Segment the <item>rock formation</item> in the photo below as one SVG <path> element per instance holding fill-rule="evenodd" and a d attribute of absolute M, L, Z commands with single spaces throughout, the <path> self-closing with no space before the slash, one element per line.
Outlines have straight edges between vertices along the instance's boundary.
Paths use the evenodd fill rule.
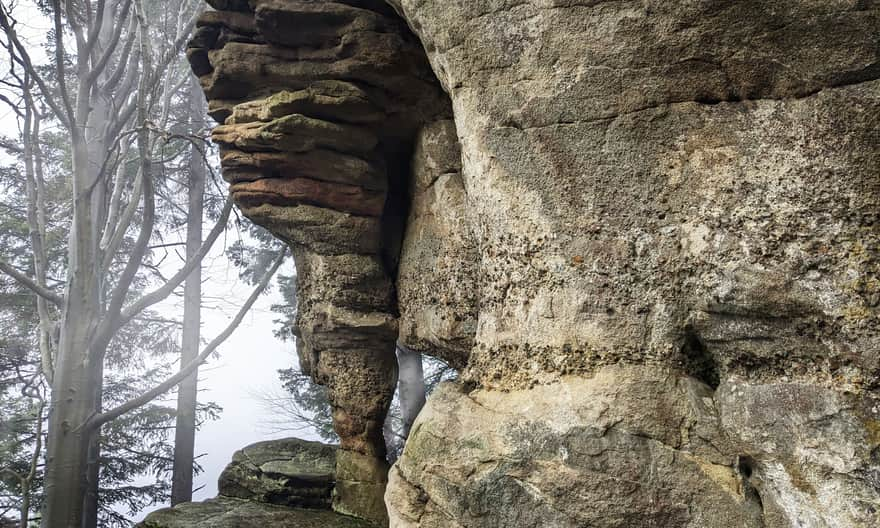
<path fill-rule="evenodd" d="M 379 0 L 227 0 L 205 15 L 189 54 L 220 125 L 215 133 L 233 195 L 245 214 L 294 246 L 301 293 L 298 320 L 302 364 L 330 390 L 341 443 L 336 508 L 379 522 L 384 519 L 375 498 L 384 485 L 380 428 L 394 380 L 393 346 L 396 339 L 463 369 L 462 381 L 439 389 L 422 412 L 385 494 L 392 527 L 505 526 L 854 528 L 880 526 L 880 47 L 880 2 L 873 0 L 618 1 L 420 0 Z"/>
<path fill-rule="evenodd" d="M 864 527 L 880 525 L 880 443 L 878 415 L 880 196 L 880 3 L 792 1 L 630 2 L 451 2 L 400 0 L 395 5 L 423 41 L 434 69 L 451 98 L 462 151 L 464 191 L 478 242 L 478 325 L 462 386 L 445 388 L 428 403 L 393 474 L 387 498 L 394 526 L 489 526 Z"/>
<path fill-rule="evenodd" d="M 190 503 L 157 511 L 148 516 L 137 528 L 366 528 L 372 525 L 360 520 L 331 512 L 331 492 L 335 481 L 336 447 L 295 439 L 284 439 L 258 443 L 238 451 L 219 479 L 219 497 L 199 503 Z"/>
<path fill-rule="evenodd" d="M 289 439 L 257 443 L 236 452 L 232 461 L 219 476 L 218 489 L 221 496 L 279 505 L 317 509 L 330 509 L 332 489 L 335 481 L 336 449 L 332 446 L 295 439 Z"/>
<path fill-rule="evenodd" d="M 246 216 L 293 246 L 298 276 L 298 314 L 295 326 L 301 363 L 317 382 L 328 385 L 335 428 L 341 439 L 334 509 L 385 524 L 383 497 L 388 471 L 382 427 L 396 381 L 397 305 L 394 286 L 407 207 L 409 163 L 416 134 L 422 124 L 449 116 L 451 112 L 418 42 L 389 6 L 380 1 L 319 2 L 276 0 L 258 0 L 250 2 L 212 2 L 216 9 L 203 15 L 187 55 L 205 90 L 213 117 L 222 123 L 212 134 L 221 149 L 223 173 L 236 203 Z"/>

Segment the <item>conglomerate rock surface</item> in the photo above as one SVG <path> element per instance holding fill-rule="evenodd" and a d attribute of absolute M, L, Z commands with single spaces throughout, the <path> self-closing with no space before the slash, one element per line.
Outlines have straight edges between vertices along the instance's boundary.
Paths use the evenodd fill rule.
<path fill-rule="evenodd" d="M 880 526 L 880 32 L 880 1 L 874 0 L 668 0 L 418 0 L 368 1 L 251 0 L 213 3 L 220 11 L 206 14 L 189 54 L 218 119 L 225 175 L 243 212 L 295 246 L 300 283 L 299 348 L 305 367 L 330 388 L 351 487 L 369 498 L 385 486 L 378 435 L 394 378 L 393 342 L 443 358 L 463 370 L 461 383 L 445 386 L 428 401 L 392 474 L 386 497 L 391 526 L 769 527 L 846 528 Z M 353 507 L 379 523 L 376 504 Z"/>

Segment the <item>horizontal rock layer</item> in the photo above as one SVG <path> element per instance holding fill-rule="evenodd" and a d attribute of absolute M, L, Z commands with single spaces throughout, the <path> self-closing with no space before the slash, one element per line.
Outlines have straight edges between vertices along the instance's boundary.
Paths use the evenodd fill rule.
<path fill-rule="evenodd" d="M 877 2 L 792 2 L 781 8 L 766 2 L 657 3 L 609 2 L 474 2 L 464 3 L 393 1 L 423 40 L 434 68 L 451 95 L 462 152 L 464 188 L 479 249 L 479 325 L 468 377 L 477 384 L 501 388 L 521 387 L 614 362 L 655 362 L 688 368 L 701 348 L 720 371 L 770 379 L 785 375 L 853 389 L 877 387 L 879 334 L 869 329 L 880 313 L 874 294 L 878 257 L 877 205 L 880 201 L 877 138 L 880 103 L 877 64 Z"/>
<path fill-rule="evenodd" d="M 347 476 L 337 482 L 332 501 L 335 509 L 381 524 L 386 523 L 383 495 L 387 471 L 382 425 L 396 385 L 397 300 L 393 289 L 405 220 L 409 161 L 415 136 L 422 124 L 449 115 L 448 104 L 415 37 L 388 5 L 378 1 L 319 2 L 294 0 L 213 1 L 216 10 L 203 15 L 186 53 L 209 101 L 210 113 L 221 123 L 212 133 L 220 148 L 223 173 L 235 202 L 245 215 L 293 247 L 297 270 L 297 319 L 294 324 L 302 366 L 316 382 L 326 385 L 343 454 L 338 469 Z M 236 497 L 271 492 L 261 489 L 232 492 Z"/>

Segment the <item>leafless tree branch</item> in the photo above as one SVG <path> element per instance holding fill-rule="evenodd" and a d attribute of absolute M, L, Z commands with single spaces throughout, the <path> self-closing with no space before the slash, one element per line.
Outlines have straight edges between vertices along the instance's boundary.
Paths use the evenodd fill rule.
<path fill-rule="evenodd" d="M 51 302 L 57 306 L 62 307 L 64 303 L 64 298 L 60 295 L 40 285 L 32 279 L 9 264 L 6 261 L 0 260 L 0 270 L 36 294 Z"/>
<path fill-rule="evenodd" d="M 210 342 L 194 361 L 185 366 L 176 374 L 161 384 L 139 396 L 110 410 L 92 417 L 86 425 L 87 429 L 92 430 L 127 413 L 148 403 L 157 397 L 169 391 L 198 368 L 235 331 L 258 298 L 262 295 L 272 278 L 283 263 L 287 256 L 287 249 L 283 249 L 280 253 L 272 267 L 266 272 L 260 282 L 234 318 L 222 333 Z"/>

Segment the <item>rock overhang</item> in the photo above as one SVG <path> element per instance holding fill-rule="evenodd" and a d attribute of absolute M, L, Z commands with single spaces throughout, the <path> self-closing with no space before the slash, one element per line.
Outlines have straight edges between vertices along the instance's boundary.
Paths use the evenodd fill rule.
<path fill-rule="evenodd" d="M 420 49 L 397 53 L 412 37 L 382 33 L 403 23 L 377 2 L 281 2 L 223 3 L 239 12 L 200 40 L 228 43 L 226 56 L 197 49 L 191 54 L 219 117 L 238 116 L 253 131 L 283 116 L 241 98 L 293 100 L 285 111 L 341 126 L 363 127 L 379 138 L 388 130 L 407 130 L 399 153 L 420 142 L 413 165 L 427 183 L 413 179 L 402 202 L 411 204 L 399 272 L 396 256 L 371 257 L 398 245 L 385 227 L 390 193 L 376 218 L 378 193 L 402 190 L 389 176 L 387 149 L 373 157 L 354 149 L 343 157 L 329 145 L 333 134 L 311 122 L 310 151 L 296 138 L 270 139 L 289 151 L 256 153 L 235 149 L 223 154 L 240 203 L 257 220 L 299 247 L 300 274 L 333 284 L 306 292 L 301 327 L 303 361 L 322 376 L 354 396 L 354 379 L 346 380 L 345 349 L 383 348 L 399 335 L 464 367 L 468 387 L 516 392 L 591 376 L 614 365 L 650 365 L 668 372 L 669 392 L 683 383 L 704 382 L 710 404 L 723 409 L 700 423 L 710 436 L 733 435 L 737 442 L 724 448 L 722 467 L 706 466 L 714 476 L 733 474 L 750 509 L 754 492 L 764 499 L 761 522 L 773 527 L 797 520 L 817 527 L 834 517 L 845 526 L 868 526 L 877 463 L 871 450 L 853 449 L 844 478 L 801 455 L 815 447 L 797 443 L 800 455 L 755 441 L 746 417 L 764 410 L 777 420 L 787 421 L 787 410 L 771 401 L 786 391 L 812 407 L 790 410 L 801 425 L 778 435 L 810 436 L 809 418 L 826 403 L 844 401 L 821 418 L 870 448 L 877 409 L 871 402 L 878 385 L 877 287 L 878 128 L 877 5 L 873 2 L 712 3 L 554 2 L 419 2 L 392 2 L 419 36 L 455 108 L 453 132 L 387 126 L 408 111 L 371 91 L 383 77 L 392 91 L 408 83 L 389 70 L 418 56 L 418 72 L 428 65 Z M 413 452 L 407 478 L 420 484 L 414 495 L 388 496 L 398 511 L 420 502 L 437 509 L 447 498 Z M 696 513 L 676 510 L 671 504 L 669 523 L 676 526 L 726 526 L 707 508 Z M 315 26 L 314 49 L 283 49 L 308 44 L 307 34 L 285 35 L 284 25 L 317 18 L 323 4 L 331 15 Z M 395 521 L 429 526 L 462 521 L 464 512 Z M 343 102 L 377 101 L 382 111 L 348 110 L 348 120 L 331 113 Z M 350 314 L 326 301 L 339 294 L 349 299 L 373 299 Z M 311 87 L 310 74 L 325 82 L 363 83 L 364 98 L 345 87 Z M 374 384 L 391 362 L 364 350 L 361 363 L 385 364 L 365 378 Z M 349 255 L 367 258 L 334 271 L 319 260 Z M 632 393 L 614 404 L 648 413 L 642 398 Z M 281 183 L 280 175 L 296 172 L 322 184 Z M 512 476 L 540 491 L 553 491 L 530 480 L 527 465 Z M 610 510 L 593 520 L 613 527 L 619 518 Z M 688 485 L 680 467 L 671 467 L 675 487 Z M 402 182 L 406 155 L 391 160 Z M 654 379 L 635 367 L 627 381 Z M 455 137 L 455 148 L 436 148 L 436 140 Z M 268 13 L 291 6 L 289 22 Z M 431 163 L 448 156 L 459 161 L 441 169 Z M 447 506 L 478 507 L 475 496 Z M 339 423 L 355 431 L 351 416 L 339 415 Z M 374 13 L 360 19 L 352 15 L 364 6 Z M 436 401 L 445 413 L 459 408 Z M 835 443 L 824 429 L 814 435 Z"/>
<path fill-rule="evenodd" d="M 297 268 L 298 308 L 294 325 L 302 368 L 317 382 L 328 386 L 335 428 L 341 439 L 342 459 L 333 508 L 381 523 L 385 516 L 382 498 L 387 471 L 382 426 L 396 383 L 395 345 L 398 337 L 398 306 L 394 288 L 408 208 L 409 164 L 418 131 L 425 123 L 450 116 L 449 101 L 437 83 L 418 41 L 388 5 L 373 1 L 314 2 L 293 0 L 254 0 L 250 2 L 211 2 L 216 9 L 201 16 L 187 54 L 208 98 L 210 113 L 221 123 L 211 135 L 220 148 L 223 173 L 235 203 L 246 216 L 292 246 Z"/>

